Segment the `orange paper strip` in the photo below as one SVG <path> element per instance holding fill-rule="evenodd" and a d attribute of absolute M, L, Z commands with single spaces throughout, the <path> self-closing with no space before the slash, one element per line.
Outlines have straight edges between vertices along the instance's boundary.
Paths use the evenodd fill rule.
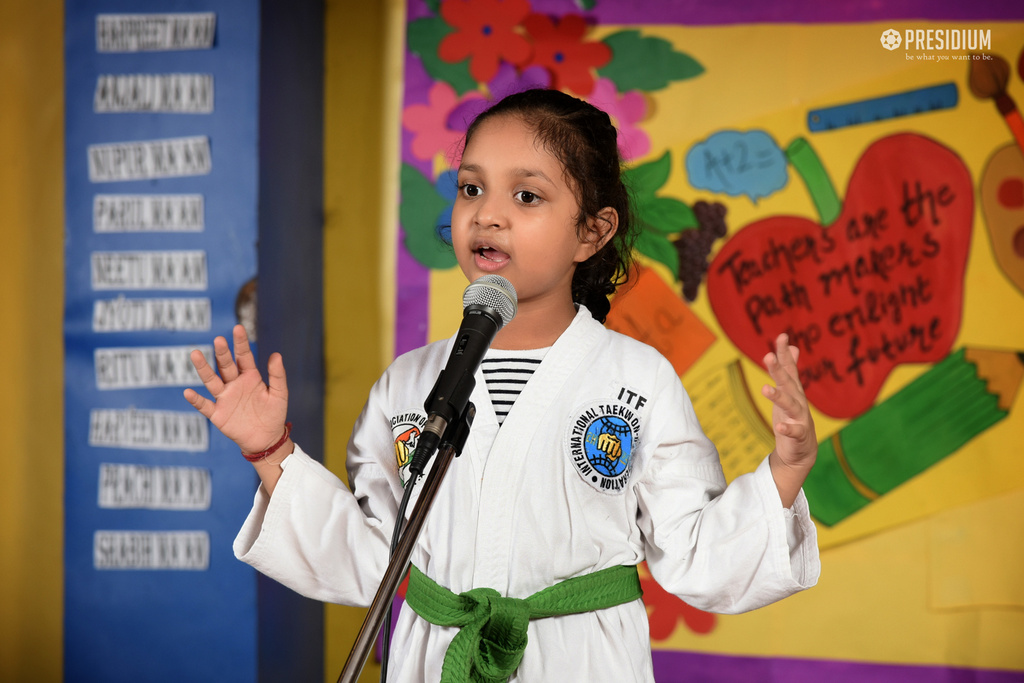
<path fill-rule="evenodd" d="M 631 276 L 632 286 L 619 292 L 613 301 L 606 323 L 608 328 L 637 339 L 654 347 L 672 363 L 677 375 L 682 376 L 716 339 L 714 335 L 671 288 L 650 268 L 638 268 Z"/>

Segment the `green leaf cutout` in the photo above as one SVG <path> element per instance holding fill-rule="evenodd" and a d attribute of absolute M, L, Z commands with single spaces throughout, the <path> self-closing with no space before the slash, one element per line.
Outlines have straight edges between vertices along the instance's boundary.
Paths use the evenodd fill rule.
<path fill-rule="evenodd" d="M 661 157 L 653 161 L 629 168 L 625 173 L 626 178 L 635 196 L 654 196 L 655 192 L 663 186 L 667 181 L 671 172 L 671 153 L 667 150 Z"/>
<path fill-rule="evenodd" d="M 630 168 L 625 173 L 625 180 L 633 195 L 636 218 L 641 230 L 635 247 L 640 253 L 666 265 L 677 279 L 679 272 L 679 254 L 667 236 L 698 226 L 698 222 L 691 208 L 684 202 L 675 198 L 655 195 L 668 181 L 671 171 L 671 153 L 667 152 L 656 160 Z"/>
<path fill-rule="evenodd" d="M 613 56 L 611 61 L 598 71 L 599 76 L 612 80 L 621 93 L 633 90 L 652 91 L 664 88 L 672 82 L 692 78 L 704 72 L 703 66 L 687 54 L 675 51 L 669 41 L 651 36 L 643 37 L 638 30 L 625 30 L 606 37 L 603 42 L 611 48 Z"/>
<path fill-rule="evenodd" d="M 409 164 L 403 164 L 401 170 L 401 195 L 399 219 L 405 234 L 404 243 L 409 252 L 417 261 L 428 268 L 441 270 L 448 269 L 458 264 L 452 248 L 443 242 L 436 232 L 437 219 L 448 205 L 448 201 L 441 197 L 430 180 Z"/>
<path fill-rule="evenodd" d="M 469 72 L 469 59 L 453 64 L 441 60 L 438 53 L 440 43 L 446 35 L 452 32 L 451 27 L 440 17 L 430 17 L 417 20 L 409 23 L 407 37 L 409 50 L 421 58 L 425 70 L 433 79 L 449 83 L 459 95 L 477 88 L 477 84 Z"/>
<path fill-rule="evenodd" d="M 645 229 L 665 236 L 698 226 L 698 222 L 691 208 L 685 203 L 677 199 L 669 197 L 655 197 L 644 203 L 638 211 L 641 221 Z"/>
<path fill-rule="evenodd" d="M 636 250 L 669 268 L 674 278 L 679 280 L 679 258 L 678 253 L 673 244 L 665 237 L 649 231 L 641 231 L 635 245 Z"/>
<path fill-rule="evenodd" d="M 661 189 L 668 180 L 671 172 L 671 153 L 667 152 L 659 158 L 653 161 L 630 168 L 625 171 L 625 181 L 633 195 L 637 218 L 644 229 L 660 235 L 669 235 L 699 225 L 691 208 L 683 202 L 675 198 L 656 196 L 657 191 Z"/>

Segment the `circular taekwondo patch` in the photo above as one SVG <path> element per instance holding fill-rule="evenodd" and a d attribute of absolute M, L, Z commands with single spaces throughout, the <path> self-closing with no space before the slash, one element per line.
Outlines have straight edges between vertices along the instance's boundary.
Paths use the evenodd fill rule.
<path fill-rule="evenodd" d="M 621 493 L 627 487 L 632 467 L 632 456 L 638 446 L 640 426 L 639 417 L 634 409 L 624 404 L 611 401 L 595 401 L 578 410 L 572 418 L 566 443 L 568 455 L 580 476 L 595 489 L 610 494 Z"/>
<path fill-rule="evenodd" d="M 419 437 L 427 419 L 425 414 L 416 412 L 406 412 L 392 417 L 391 422 L 396 460 L 401 483 L 404 487 L 408 477 L 408 468 L 412 456 L 418 444 Z"/>

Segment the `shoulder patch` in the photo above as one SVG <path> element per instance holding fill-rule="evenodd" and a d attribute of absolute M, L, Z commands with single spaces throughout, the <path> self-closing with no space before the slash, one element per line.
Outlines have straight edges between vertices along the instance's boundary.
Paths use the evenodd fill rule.
<path fill-rule="evenodd" d="M 581 478 L 595 489 L 608 494 L 622 493 L 628 485 L 633 463 L 633 454 L 639 446 L 640 426 L 639 416 L 634 408 L 617 401 L 593 401 L 578 409 L 571 418 L 566 440 L 566 449 L 568 456 Z"/>
<path fill-rule="evenodd" d="M 417 446 L 421 431 L 426 422 L 426 414 L 418 412 L 405 412 L 394 416 L 390 419 L 394 442 L 394 449 L 399 477 L 403 487 L 406 483 L 410 461 Z"/>

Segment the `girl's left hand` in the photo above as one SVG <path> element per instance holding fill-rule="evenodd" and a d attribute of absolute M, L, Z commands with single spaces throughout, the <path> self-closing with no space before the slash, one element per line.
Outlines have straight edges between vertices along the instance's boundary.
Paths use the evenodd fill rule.
<path fill-rule="evenodd" d="M 809 406 L 799 375 L 797 364 L 800 349 L 789 344 L 788 334 L 781 334 L 776 338 L 775 351 L 764 356 L 764 363 L 776 386 L 765 384 L 761 393 L 773 403 L 772 422 L 776 444 L 772 456 L 774 460 L 770 463 L 785 506 L 791 506 L 790 493 L 794 499 L 816 458 L 818 445 L 815 429 Z"/>

